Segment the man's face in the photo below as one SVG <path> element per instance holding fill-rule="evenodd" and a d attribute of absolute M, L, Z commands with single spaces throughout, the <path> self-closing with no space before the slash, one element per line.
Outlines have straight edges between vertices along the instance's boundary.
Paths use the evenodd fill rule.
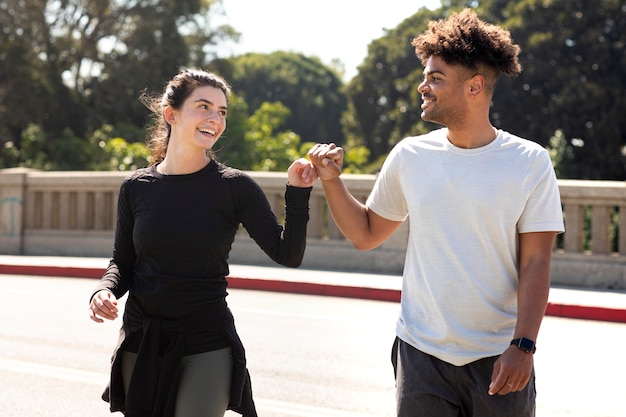
<path fill-rule="evenodd" d="M 460 123 L 465 123 L 467 115 L 467 105 L 464 95 L 464 81 L 461 77 L 461 67 L 447 64 L 440 56 L 430 56 L 424 69 L 424 79 L 417 88 L 422 97 L 421 114 L 422 119 L 449 127 L 454 127 Z"/>

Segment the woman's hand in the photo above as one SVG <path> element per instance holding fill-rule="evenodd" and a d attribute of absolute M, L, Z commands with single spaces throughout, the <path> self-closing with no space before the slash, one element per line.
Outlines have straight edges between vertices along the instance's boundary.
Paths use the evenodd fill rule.
<path fill-rule="evenodd" d="M 113 293 L 107 290 L 101 290 L 94 295 L 90 303 L 89 312 L 89 317 L 94 321 L 98 323 L 104 322 L 103 319 L 112 320 L 116 319 L 118 315 L 117 300 Z"/>
<path fill-rule="evenodd" d="M 304 158 L 300 158 L 292 163 L 288 169 L 288 184 L 292 186 L 304 188 L 311 187 L 318 178 L 317 171 L 310 161 Z"/>

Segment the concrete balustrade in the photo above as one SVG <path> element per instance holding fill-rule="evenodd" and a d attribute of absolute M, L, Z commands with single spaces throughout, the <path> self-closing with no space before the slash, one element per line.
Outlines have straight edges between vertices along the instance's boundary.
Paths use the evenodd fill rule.
<path fill-rule="evenodd" d="M 123 172 L 46 172 L 16 168 L 0 170 L 0 254 L 23 255 L 110 257 L 117 213 L 117 197 L 121 181 L 129 173 Z M 559 238 L 555 249 L 552 268 L 553 284 L 592 288 L 602 288 L 626 290 L 626 182 L 606 181 L 559 180 L 566 230 Z M 376 249 L 365 252 L 356 250 L 342 236 L 329 214 L 321 187 L 318 183 L 312 193 L 306 256 L 302 264 L 305 268 L 401 274 L 404 262 L 409 224 L 405 222 L 390 239 Z M 282 173 L 248 172 L 264 190 L 276 215 L 282 219 L 286 175 Z M 242 229 L 234 243 L 230 261 L 236 263 L 267 265 L 272 263 Z M 343 180 L 358 200 L 365 201 L 375 181 L 375 175 L 343 174 Z"/>

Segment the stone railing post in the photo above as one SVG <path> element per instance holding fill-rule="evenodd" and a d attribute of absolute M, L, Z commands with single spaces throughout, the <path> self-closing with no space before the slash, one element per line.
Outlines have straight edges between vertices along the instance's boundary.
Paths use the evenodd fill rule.
<path fill-rule="evenodd" d="M 23 168 L 13 168 L 9 169 L 0 170 L 0 212 L 0 254 L 13 255 L 19 255 L 23 254 L 23 235 L 25 223 L 24 209 L 25 205 L 25 194 L 27 177 L 30 170 Z"/>

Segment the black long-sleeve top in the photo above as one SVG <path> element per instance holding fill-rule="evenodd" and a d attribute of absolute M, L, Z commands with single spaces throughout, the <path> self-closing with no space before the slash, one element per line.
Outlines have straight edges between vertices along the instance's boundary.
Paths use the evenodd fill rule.
<path fill-rule="evenodd" d="M 162 175 L 154 167 L 138 170 L 126 178 L 120 187 L 117 224 L 112 258 L 104 275 L 92 294 L 104 289 L 109 290 L 118 298 L 129 292 L 118 344 L 112 359 L 111 380 L 102 398 L 110 402 L 111 411 L 124 411 L 126 416 L 170 416 L 173 409 L 178 378 L 177 365 L 182 356 L 231 346 L 235 363 L 229 408 L 247 416 L 256 417 L 243 346 L 237 335 L 231 313 L 225 301 L 227 294 L 228 256 L 240 224 L 272 260 L 285 266 L 298 267 L 304 255 L 308 217 L 308 204 L 311 188 L 285 187 L 285 223 L 283 227 L 272 212 L 266 197 L 257 183 L 243 172 L 212 160 L 206 167 L 195 173 L 183 175 Z M 138 352 L 137 364 L 126 397 L 121 379 L 120 348 Z M 161 367 L 156 365 L 160 356 Z"/>

